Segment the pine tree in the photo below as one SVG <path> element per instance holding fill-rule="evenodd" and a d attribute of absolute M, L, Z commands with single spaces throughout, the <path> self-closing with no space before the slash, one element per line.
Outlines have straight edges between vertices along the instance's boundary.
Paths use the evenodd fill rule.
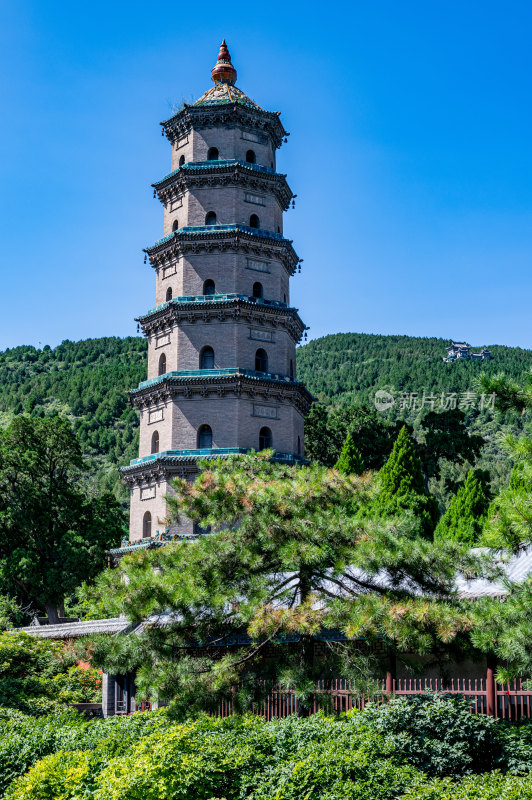
<path fill-rule="evenodd" d="M 373 511 L 380 516 L 386 517 L 395 516 L 399 517 L 406 511 L 411 511 L 417 519 L 418 523 L 417 532 L 422 536 L 431 537 L 436 525 L 438 514 L 436 500 L 426 491 L 421 461 L 416 452 L 414 443 L 408 433 L 407 429 L 403 426 L 396 440 L 391 454 L 379 474 L 379 492 L 373 505 Z"/>
<path fill-rule="evenodd" d="M 316 465 L 295 467 L 270 462 L 271 450 L 255 456 L 237 456 L 200 463 L 202 471 L 193 483 L 181 478 L 173 482 L 174 494 L 167 497 L 170 521 L 175 522 L 183 515 L 204 527 L 211 526 L 211 534 L 126 556 L 118 569 L 105 571 L 80 594 L 93 616 L 125 614 L 132 622 L 164 615 L 169 625 L 150 625 L 122 637 L 102 637 L 96 644 L 95 663 L 110 672 L 137 668 L 138 691 L 172 700 L 173 710 L 187 717 L 199 710 L 214 710 L 228 696 L 243 709 L 260 700 L 264 678 L 294 688 L 302 709 L 309 709 L 315 698 L 316 680 L 347 676 L 363 689 L 381 657 L 343 643 L 328 642 L 326 656 L 317 655 L 321 630 L 340 630 L 351 643 L 363 639 L 370 646 L 386 637 L 390 648 L 426 653 L 467 645 L 470 612 L 454 594 L 455 572 L 476 574 L 476 557 L 451 542 L 429 542 L 410 532 L 417 519 L 403 513 L 399 519 L 383 520 L 358 513 L 372 498 L 372 477 L 348 475 Z M 241 645 L 225 647 L 236 639 Z M 351 514 L 354 499 L 358 512 Z"/>
<path fill-rule="evenodd" d="M 364 464 L 359 450 L 356 448 L 352 434 L 348 433 L 339 458 L 334 467 L 340 472 L 344 474 L 348 474 L 361 475 L 364 470 Z"/>
<path fill-rule="evenodd" d="M 449 507 L 437 525 L 435 532 L 435 538 L 450 539 L 463 543 L 476 544 L 483 527 L 489 503 L 481 483 L 474 471 L 470 470 L 467 474 L 465 481 L 451 500 Z"/>

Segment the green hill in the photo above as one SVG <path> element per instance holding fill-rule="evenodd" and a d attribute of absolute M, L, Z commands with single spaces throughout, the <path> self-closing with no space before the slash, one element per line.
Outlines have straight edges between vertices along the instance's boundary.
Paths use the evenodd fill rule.
<path fill-rule="evenodd" d="M 22 346 L 0 352 L 0 425 L 6 425 L 14 414 L 29 412 L 36 415 L 63 414 L 71 419 L 91 466 L 89 477 L 98 487 L 114 490 L 125 501 L 127 494 L 118 477 L 117 466 L 137 456 L 138 438 L 138 413 L 129 405 L 126 391 L 146 377 L 147 341 L 140 337 L 111 337 L 74 342 L 66 340 L 54 349 Z M 426 396 L 475 391 L 474 381 L 480 371 L 503 372 L 516 378 L 532 368 L 532 351 L 518 348 L 490 346 L 494 361 L 485 363 L 469 362 L 442 363 L 447 341 L 442 339 L 360 334 L 334 334 L 311 342 L 298 350 L 298 376 L 319 399 L 335 406 L 346 406 L 363 401 L 372 403 L 376 389 L 391 389 L 398 400 L 388 416 L 415 415 L 416 411 L 401 408 L 400 395 L 425 392 Z M 468 415 L 471 427 L 490 438 L 499 425 L 519 427 L 519 420 L 495 420 L 493 414 L 480 415 L 471 408 Z M 494 450 L 488 460 L 499 458 L 498 451 Z"/>
<path fill-rule="evenodd" d="M 26 345 L 0 352 L 0 425 L 6 425 L 14 414 L 29 412 L 35 415 L 61 414 L 70 418 L 91 465 L 90 476 L 100 489 L 106 488 L 116 492 L 124 501 L 128 495 L 118 478 L 117 467 L 138 455 L 138 414 L 129 404 L 126 390 L 137 385 L 146 375 L 147 341 L 142 338 L 127 338 L 110 337 L 74 342 L 67 340 L 53 350 L 46 345 L 41 351 Z"/>
<path fill-rule="evenodd" d="M 392 390 L 397 395 L 404 393 L 432 393 L 439 396 L 443 393 L 463 393 L 475 390 L 475 379 L 482 370 L 491 373 L 503 372 L 516 379 L 532 368 L 532 350 L 494 345 L 488 347 L 494 360 L 488 362 L 472 361 L 458 361 L 448 364 L 443 362 L 449 340 L 434 338 L 347 333 L 330 335 L 312 341 L 298 350 L 298 376 L 320 400 L 348 406 L 362 400 L 373 402 L 376 389 Z"/>

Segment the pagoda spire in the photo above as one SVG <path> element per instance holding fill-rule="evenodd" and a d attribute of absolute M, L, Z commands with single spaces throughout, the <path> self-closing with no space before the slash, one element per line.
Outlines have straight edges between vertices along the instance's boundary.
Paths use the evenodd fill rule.
<path fill-rule="evenodd" d="M 237 72 L 231 62 L 231 57 L 226 44 L 225 39 L 223 39 L 219 51 L 216 64 L 211 71 L 211 77 L 214 83 L 225 83 L 231 85 L 236 84 Z"/>

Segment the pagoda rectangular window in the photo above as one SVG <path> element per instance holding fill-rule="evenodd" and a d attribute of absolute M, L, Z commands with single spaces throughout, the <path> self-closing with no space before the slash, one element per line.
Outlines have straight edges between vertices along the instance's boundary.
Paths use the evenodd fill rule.
<path fill-rule="evenodd" d="M 247 192 L 245 194 L 245 201 L 249 203 L 264 206 L 266 205 L 265 198 L 259 195 Z"/>
<path fill-rule="evenodd" d="M 143 500 L 154 499 L 156 496 L 156 485 L 141 487 L 140 492 L 140 499 Z"/>
<path fill-rule="evenodd" d="M 163 346 L 170 344 L 170 333 L 168 332 L 163 334 L 156 336 L 155 347 L 156 349 Z"/>
<path fill-rule="evenodd" d="M 174 263 L 163 267 L 162 274 L 162 278 L 164 279 L 176 274 L 177 270 L 177 265 L 178 264 Z"/>
<path fill-rule="evenodd" d="M 270 263 L 268 262 L 250 258 L 247 258 L 247 268 L 253 270 L 261 272 L 270 273 Z"/>
<path fill-rule="evenodd" d="M 274 342 L 274 336 L 273 331 L 264 330 L 258 329 L 250 329 L 250 334 L 249 338 L 255 340 L 269 342 Z"/>
<path fill-rule="evenodd" d="M 183 199 L 184 198 L 180 197 L 179 198 L 175 198 L 171 199 L 170 204 L 170 211 L 173 211 L 177 209 L 182 207 L 183 203 Z"/>
<path fill-rule="evenodd" d="M 243 130 L 242 133 L 241 138 L 247 141 L 258 143 L 265 143 L 265 137 L 260 134 L 255 133 L 255 132 Z"/>
<path fill-rule="evenodd" d="M 270 406 L 254 404 L 252 416 L 271 419 L 278 419 L 278 408 Z"/>
<path fill-rule="evenodd" d="M 158 422 L 163 420 L 164 416 L 163 411 L 164 413 L 164 408 L 160 408 L 149 411 L 148 420 L 148 424 Z"/>

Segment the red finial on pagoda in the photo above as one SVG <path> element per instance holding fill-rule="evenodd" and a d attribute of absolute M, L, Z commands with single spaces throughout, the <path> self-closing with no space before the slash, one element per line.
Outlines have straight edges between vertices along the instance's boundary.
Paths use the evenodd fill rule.
<path fill-rule="evenodd" d="M 211 78 L 216 84 L 217 82 L 226 83 L 232 85 L 236 83 L 237 74 L 236 70 L 232 64 L 230 55 L 224 38 L 222 42 L 217 58 L 217 62 L 211 72 Z"/>

